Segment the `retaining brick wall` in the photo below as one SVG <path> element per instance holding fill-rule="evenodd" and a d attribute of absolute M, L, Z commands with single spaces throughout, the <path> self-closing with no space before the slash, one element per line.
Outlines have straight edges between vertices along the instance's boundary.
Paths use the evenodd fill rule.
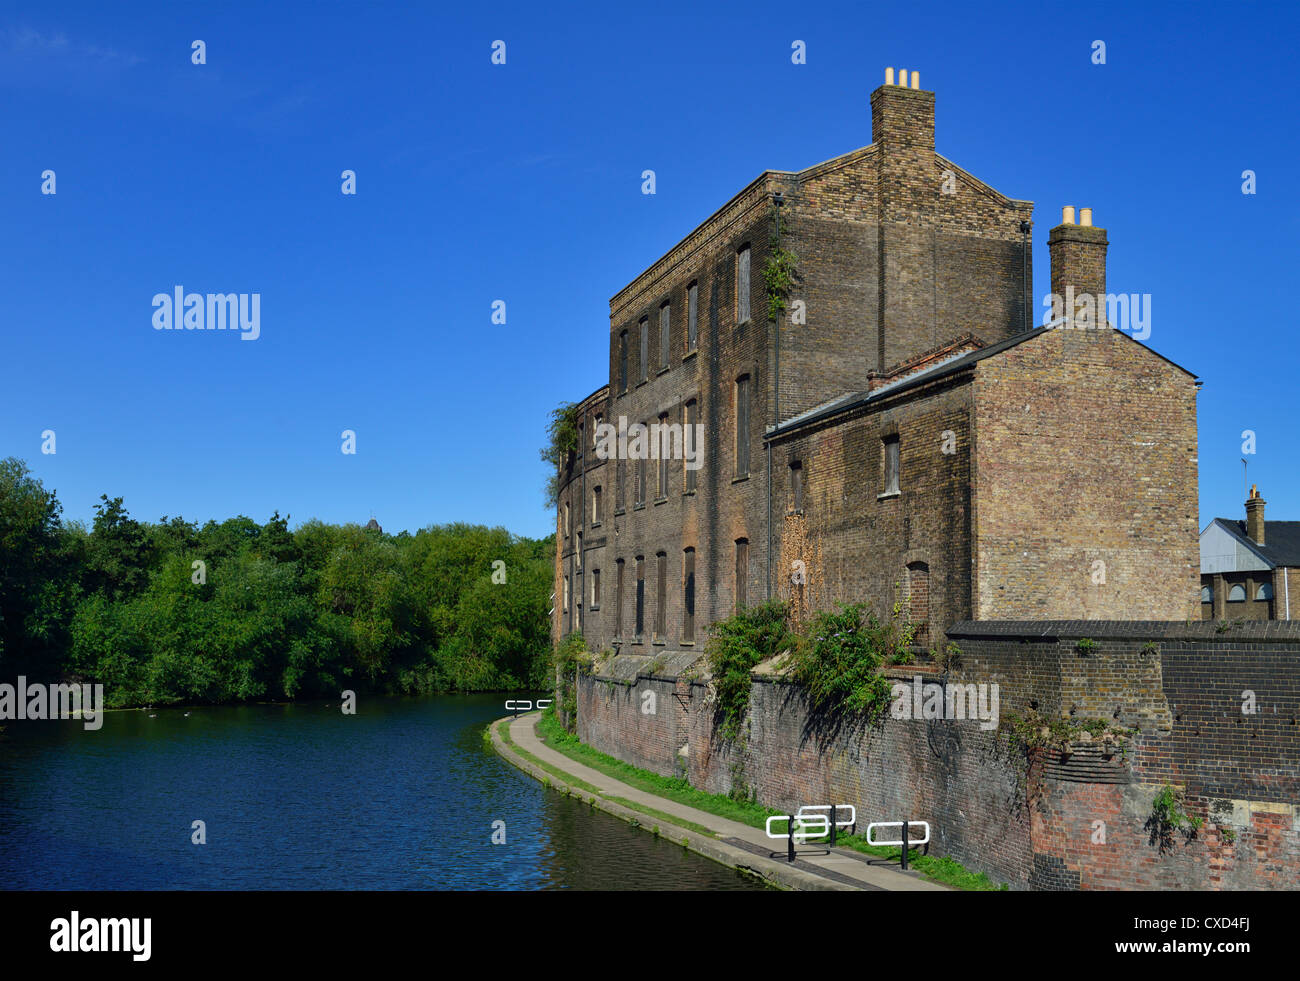
<path fill-rule="evenodd" d="M 1107 755 L 1100 746 L 1075 744 L 1072 754 L 1018 750 L 973 720 L 887 720 L 874 729 L 840 726 L 811 712 L 799 687 L 756 676 L 743 740 L 732 745 L 718 735 L 705 683 L 639 676 L 632 659 L 617 659 L 623 682 L 584 676 L 579 683 L 579 736 L 602 751 L 666 775 L 680 772 L 682 733 L 690 739 L 687 771 L 692 784 L 716 793 L 750 789 L 764 804 L 786 810 L 807 803 L 848 803 L 857 806 L 860 820 L 925 819 L 933 825 L 932 849 L 1015 889 L 1300 889 L 1300 626 L 1281 622 L 1244 624 L 1221 633 L 1213 623 L 1096 621 L 998 622 L 959 623 L 949 634 L 964 652 L 947 683 L 998 683 L 1001 716 L 1035 710 L 1047 718 L 1104 719 L 1139 730 L 1128 750 Z M 1175 833 L 1171 850 L 1162 853 L 1149 828 L 1154 798 L 1167 783 L 1182 793 L 1184 811 L 1205 821 L 1192 842 Z M 642 714 L 641 691 L 655 691 L 657 713 Z M 1245 691 L 1254 692 L 1256 713 L 1241 714 Z M 1086 637 L 1096 645 L 1081 651 L 1077 642 Z M 689 689 L 682 702 L 671 695 Z"/>

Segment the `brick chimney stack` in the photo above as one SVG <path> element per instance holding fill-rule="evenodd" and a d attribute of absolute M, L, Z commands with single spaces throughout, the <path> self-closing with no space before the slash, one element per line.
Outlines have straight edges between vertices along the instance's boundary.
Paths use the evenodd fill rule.
<path fill-rule="evenodd" d="M 872 143 L 914 147 L 933 150 L 935 145 L 935 92 L 919 90 L 919 71 L 900 70 L 897 85 L 894 80 L 894 68 L 888 68 L 886 72 L 885 84 L 872 93 L 870 99 L 872 118 Z"/>
<path fill-rule="evenodd" d="M 1256 485 L 1252 485 L 1246 505 L 1246 528 L 1248 537 L 1258 545 L 1265 546 L 1265 501 L 1260 496 Z"/>
<path fill-rule="evenodd" d="M 1051 294 L 1060 298 L 1062 317 L 1082 323 L 1091 311 L 1094 326 L 1104 326 L 1106 322 L 1106 256 L 1108 243 L 1105 229 L 1092 226 L 1092 209 L 1081 208 L 1079 224 L 1075 224 L 1075 207 L 1068 206 L 1063 209 L 1062 223 L 1049 231 L 1049 241 Z M 1073 311 L 1069 299 L 1073 297 Z"/>

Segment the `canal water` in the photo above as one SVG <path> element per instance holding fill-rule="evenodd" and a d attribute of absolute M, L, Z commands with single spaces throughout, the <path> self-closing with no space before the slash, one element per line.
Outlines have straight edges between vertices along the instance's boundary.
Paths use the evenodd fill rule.
<path fill-rule="evenodd" d="M 254 889 L 747 890 L 764 888 L 746 877 L 544 787 L 497 756 L 481 737 L 486 722 L 504 715 L 501 695 L 412 698 L 360 697 L 356 716 L 342 715 L 337 703 L 216 707 L 105 713 L 103 728 L 89 732 L 77 721 L 11 723 L 0 737 L 0 889 Z M 206 844 L 192 844 L 194 821 L 205 822 Z M 491 842 L 496 821 L 505 821 L 505 845 Z"/>

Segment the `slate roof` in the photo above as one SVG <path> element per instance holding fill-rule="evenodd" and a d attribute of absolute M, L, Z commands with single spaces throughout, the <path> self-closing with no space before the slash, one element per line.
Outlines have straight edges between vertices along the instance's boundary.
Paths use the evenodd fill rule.
<path fill-rule="evenodd" d="M 1265 540 L 1267 544 L 1262 546 L 1255 543 L 1247 534 L 1245 521 L 1215 517 L 1214 521 L 1240 542 L 1273 567 L 1300 567 L 1300 521 L 1281 521 L 1265 520 Z"/>
<path fill-rule="evenodd" d="M 942 360 L 928 368 L 905 376 L 897 381 L 886 384 L 872 391 L 845 394 L 781 422 L 779 426 L 766 428 L 765 436 L 769 439 L 849 410 L 855 409 L 872 401 L 961 371 L 980 361 L 996 355 L 1057 328 L 1059 322 L 1046 326 L 1042 326 L 1017 334 L 998 342 L 961 355 Z M 1118 329 L 1112 329 L 1193 378 L 1194 374 Z"/>

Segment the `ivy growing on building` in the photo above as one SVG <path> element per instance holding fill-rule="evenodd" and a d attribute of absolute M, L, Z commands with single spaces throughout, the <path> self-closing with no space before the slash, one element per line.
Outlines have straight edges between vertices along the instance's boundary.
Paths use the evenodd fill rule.
<path fill-rule="evenodd" d="M 563 402 L 552 411 L 547 433 L 549 439 L 540 452 L 540 459 L 550 465 L 545 494 L 548 507 L 557 504 L 561 480 L 561 468 L 571 453 L 576 451 L 578 443 L 578 413 L 576 403 Z"/>
<path fill-rule="evenodd" d="M 786 310 L 790 293 L 797 279 L 797 257 L 781 244 L 783 236 L 789 232 L 783 208 L 777 208 L 767 259 L 763 271 L 763 276 L 767 294 L 769 320 L 778 321 Z"/>

